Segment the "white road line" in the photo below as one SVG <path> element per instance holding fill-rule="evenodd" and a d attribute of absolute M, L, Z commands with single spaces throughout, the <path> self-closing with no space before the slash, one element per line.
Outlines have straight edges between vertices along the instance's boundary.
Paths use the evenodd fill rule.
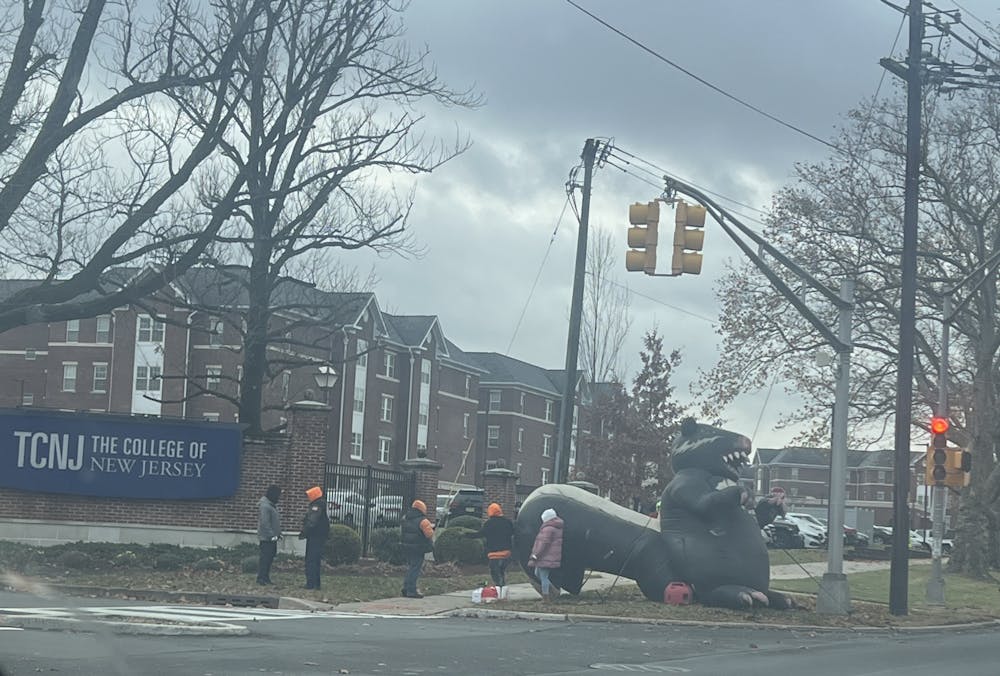
<path fill-rule="evenodd" d="M 193 623 L 207 621 L 244 622 L 317 618 L 336 619 L 415 619 L 419 616 L 373 613 L 369 614 L 328 611 L 306 612 L 295 610 L 209 607 L 206 606 L 127 606 L 113 607 L 85 606 L 74 608 L 0 608 L 0 615 L 6 614 L 11 616 L 60 618 L 93 616 L 102 617 L 142 618 L 152 620 L 164 620 Z"/>

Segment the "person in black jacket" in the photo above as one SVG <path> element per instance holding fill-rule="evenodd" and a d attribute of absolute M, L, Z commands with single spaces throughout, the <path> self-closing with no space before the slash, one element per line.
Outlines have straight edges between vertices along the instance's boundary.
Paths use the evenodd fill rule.
<path fill-rule="evenodd" d="M 469 537 L 484 539 L 491 576 L 495 585 L 501 587 L 506 586 L 506 571 L 511 555 L 514 526 L 510 520 L 504 517 L 501 506 L 497 503 L 491 503 L 487 509 L 488 518 L 478 532 L 469 534 Z"/>
<path fill-rule="evenodd" d="M 306 540 L 305 567 L 306 589 L 320 589 L 320 572 L 323 552 L 330 527 L 328 514 L 322 488 L 316 486 L 307 490 L 306 494 L 310 501 L 299 537 Z"/>
<path fill-rule="evenodd" d="M 425 558 L 425 554 L 433 550 L 434 529 L 426 515 L 427 511 L 426 503 L 418 499 L 413 501 L 411 507 L 404 515 L 401 521 L 401 539 L 402 547 L 407 559 L 408 569 L 403 583 L 402 596 L 409 598 L 423 598 L 417 587 L 417 581 Z"/>

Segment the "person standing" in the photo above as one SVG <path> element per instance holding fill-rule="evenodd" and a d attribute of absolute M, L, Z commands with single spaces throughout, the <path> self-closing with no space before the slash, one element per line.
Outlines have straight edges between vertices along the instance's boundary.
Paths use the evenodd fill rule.
<path fill-rule="evenodd" d="M 543 511 L 541 515 L 542 525 L 537 533 L 529 559 L 528 566 L 534 567 L 541 584 L 541 593 L 544 599 L 548 600 L 554 588 L 557 596 L 559 591 L 550 581 L 551 572 L 561 567 L 564 522 L 557 514 L 554 509 L 549 508 Z"/>
<path fill-rule="evenodd" d="M 277 545 L 281 535 L 281 529 L 280 514 L 277 507 L 281 494 L 281 488 L 276 485 L 270 485 L 259 501 L 259 518 L 258 527 L 259 555 L 257 579 L 257 585 L 271 585 L 270 573 L 272 564 L 277 552 Z"/>
<path fill-rule="evenodd" d="M 314 486 L 305 492 L 310 501 L 303 521 L 303 525 L 298 539 L 306 539 L 305 565 L 306 589 L 320 589 L 320 574 L 323 552 L 330 527 L 325 500 L 323 498 L 323 489 L 318 486 Z"/>
<path fill-rule="evenodd" d="M 401 521 L 401 542 L 407 560 L 408 568 L 403 584 L 402 595 L 408 598 L 420 598 L 424 596 L 417 590 L 417 582 L 423 563 L 425 554 L 433 550 L 433 541 L 434 529 L 427 516 L 427 506 L 422 500 L 414 500 Z"/>
<path fill-rule="evenodd" d="M 514 530 L 513 522 L 504 517 L 501 506 L 497 503 L 491 503 L 487 509 L 488 518 L 478 532 L 469 534 L 469 538 L 484 538 L 491 576 L 495 585 L 499 587 L 506 587 L 506 570 L 511 557 L 512 541 Z"/>

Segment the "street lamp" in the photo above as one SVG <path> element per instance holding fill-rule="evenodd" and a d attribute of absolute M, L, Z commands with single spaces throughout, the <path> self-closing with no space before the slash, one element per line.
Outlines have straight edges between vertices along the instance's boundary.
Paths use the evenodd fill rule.
<path fill-rule="evenodd" d="M 317 372 L 313 375 L 319 389 L 323 391 L 324 395 L 324 403 L 329 403 L 329 392 L 337 383 L 339 375 L 335 369 L 329 364 L 319 365 Z"/>

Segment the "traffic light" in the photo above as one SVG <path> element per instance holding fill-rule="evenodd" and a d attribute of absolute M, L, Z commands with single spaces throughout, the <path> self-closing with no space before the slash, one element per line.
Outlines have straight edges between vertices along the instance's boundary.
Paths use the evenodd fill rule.
<path fill-rule="evenodd" d="M 707 210 L 704 206 L 687 204 L 682 200 L 678 200 L 676 205 L 671 274 L 675 275 L 688 274 L 700 274 L 702 266 L 702 256 L 699 252 L 703 249 L 704 237 L 704 227 Z"/>
<path fill-rule="evenodd" d="M 932 435 L 932 442 L 928 450 L 928 483 L 944 482 L 947 477 L 947 438 L 946 434 L 950 426 L 948 420 L 942 417 L 934 417 L 931 421 L 930 428 Z"/>
<path fill-rule="evenodd" d="M 649 275 L 655 274 L 656 264 L 656 251 L 658 232 L 659 210 L 659 202 L 653 201 L 646 204 L 638 203 L 632 204 L 629 208 L 629 221 L 631 225 L 627 234 L 627 242 L 630 250 L 626 252 L 626 270 L 632 272 L 644 272 Z"/>

